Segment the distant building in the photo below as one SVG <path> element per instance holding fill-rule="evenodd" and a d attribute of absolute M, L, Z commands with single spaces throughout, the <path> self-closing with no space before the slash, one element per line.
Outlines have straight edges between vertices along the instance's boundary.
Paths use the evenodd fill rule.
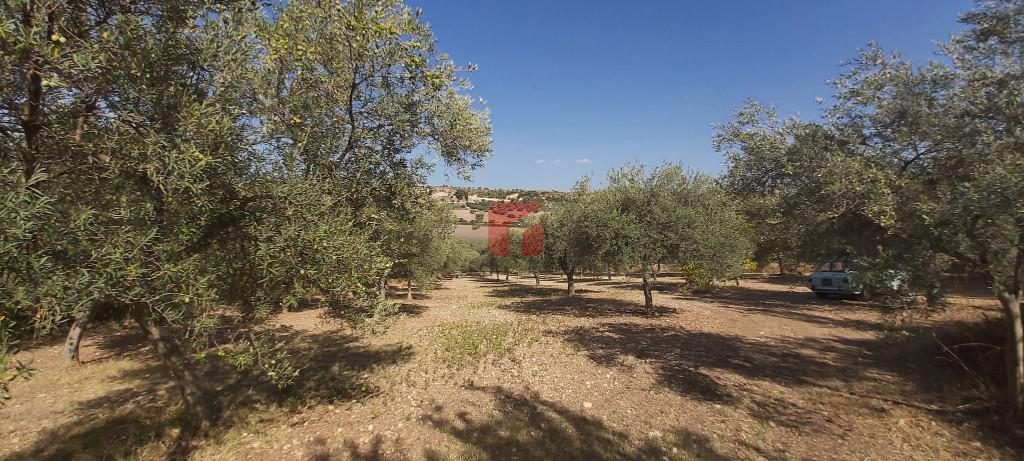
<path fill-rule="evenodd" d="M 431 186 L 431 197 L 436 199 L 445 200 L 451 202 L 455 202 L 456 200 L 454 194 L 455 188 L 448 186 Z"/>
<path fill-rule="evenodd" d="M 482 197 L 476 194 L 471 194 L 468 198 L 468 202 L 474 203 L 479 202 L 497 202 L 502 200 L 490 197 Z"/>

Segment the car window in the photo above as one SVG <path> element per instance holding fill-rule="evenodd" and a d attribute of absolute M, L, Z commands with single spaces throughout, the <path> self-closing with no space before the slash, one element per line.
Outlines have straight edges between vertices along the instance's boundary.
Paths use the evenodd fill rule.
<path fill-rule="evenodd" d="M 818 266 L 817 270 L 824 272 L 841 272 L 847 270 L 848 268 L 846 263 L 841 261 L 834 261 L 830 262 L 824 263 Z"/>

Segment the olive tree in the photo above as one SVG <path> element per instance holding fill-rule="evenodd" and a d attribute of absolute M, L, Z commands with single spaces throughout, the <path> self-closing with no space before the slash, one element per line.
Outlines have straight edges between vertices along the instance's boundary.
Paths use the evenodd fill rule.
<path fill-rule="evenodd" d="M 599 200 L 613 205 L 613 215 L 619 217 L 615 230 L 615 239 L 622 245 L 617 253 L 624 266 L 638 270 L 641 275 L 645 308 L 651 313 L 654 307 L 652 292 L 655 266 L 660 263 L 671 263 L 692 268 L 694 273 L 703 273 L 712 278 L 738 274 L 750 251 L 750 246 L 747 226 L 736 206 L 713 178 L 704 175 L 687 173 L 680 165 L 665 165 L 648 170 L 644 165 L 627 165 L 609 172 L 607 188 L 601 191 Z"/>
<path fill-rule="evenodd" d="M 575 296 L 575 275 L 578 269 L 587 265 L 593 265 L 600 261 L 605 251 L 616 237 L 617 217 L 608 201 L 603 200 L 590 190 L 589 177 L 580 180 L 561 202 L 543 216 L 544 242 L 543 247 L 544 257 L 567 277 L 567 295 L 571 297 Z"/>
<path fill-rule="evenodd" d="M 789 148 L 793 138 L 799 135 L 804 127 L 797 118 L 781 120 L 775 108 L 749 100 L 735 112 L 733 119 L 727 124 L 717 125 L 713 142 L 716 149 L 725 153 L 728 161 L 733 150 L 742 150 L 749 160 L 744 162 L 732 162 L 723 179 L 723 186 L 737 198 L 746 218 L 753 228 L 755 248 L 753 257 L 759 264 L 776 263 L 781 274 L 807 257 L 801 239 L 804 229 L 813 228 L 813 224 L 801 220 L 819 218 L 821 214 L 805 213 L 789 213 L 789 208 L 807 205 L 790 200 L 794 173 L 806 159 L 794 158 Z M 786 165 L 778 170 L 777 165 Z"/>
<path fill-rule="evenodd" d="M 441 274 L 445 276 L 453 276 L 458 277 L 467 272 L 473 272 L 477 270 L 480 257 L 480 249 L 468 242 L 450 239 L 447 242 L 444 260 L 441 269 Z"/>
<path fill-rule="evenodd" d="M 5 309 L 22 310 L 22 327 L 46 331 L 71 318 L 102 307 L 128 313 L 146 334 L 182 395 L 191 421 L 204 428 L 214 419 L 207 397 L 187 363 L 180 339 L 199 344 L 202 330 L 183 327 L 204 317 L 214 297 L 210 274 L 201 263 L 223 217 L 252 202 L 239 176 L 251 168 L 241 142 L 243 126 L 232 91 L 219 92 L 218 70 L 252 59 L 252 49 L 237 46 L 249 33 L 242 21 L 230 23 L 229 19 L 253 14 L 248 6 L 191 4 L 171 5 L 160 2 L 100 2 L 88 5 L 60 2 L 15 1 L 4 4 L 5 24 L 2 39 L 3 94 L 1 112 L 4 166 L 19 169 L 26 178 L 47 175 L 33 187 L 52 202 L 52 227 L 21 249 L 19 260 L 51 261 L 54 272 L 73 286 L 58 291 L 75 296 L 42 297 L 42 293 L 4 301 Z"/>
<path fill-rule="evenodd" d="M 439 201 L 426 195 L 418 201 L 418 206 L 398 224 L 395 234 L 397 238 L 395 244 L 394 262 L 388 275 L 405 279 L 407 283 L 406 299 L 412 299 L 414 283 L 424 289 L 441 273 L 451 248 L 451 236 L 454 232 L 455 218 L 448 203 Z"/>

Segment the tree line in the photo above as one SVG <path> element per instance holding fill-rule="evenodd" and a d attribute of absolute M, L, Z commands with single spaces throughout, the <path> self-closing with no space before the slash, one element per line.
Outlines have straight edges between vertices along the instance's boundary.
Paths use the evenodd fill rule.
<path fill-rule="evenodd" d="M 491 256 L 486 263 L 495 271 L 512 269 L 533 274 L 539 284 L 540 272 L 559 272 L 566 278 L 566 296 L 575 296 L 575 278 L 583 269 L 593 274 L 636 273 L 641 280 L 645 309 L 652 314 L 654 307 L 652 292 L 658 266 L 665 264 L 680 268 L 690 283 L 702 284 L 739 275 L 751 253 L 751 232 L 738 204 L 715 177 L 687 171 L 680 165 L 668 164 L 652 168 L 628 164 L 609 172 L 606 187 L 592 189 L 590 178 L 583 178 L 555 203 L 524 220 L 525 231 L 511 233 L 509 256 Z M 523 251 L 529 245 L 541 245 L 543 250 Z"/>

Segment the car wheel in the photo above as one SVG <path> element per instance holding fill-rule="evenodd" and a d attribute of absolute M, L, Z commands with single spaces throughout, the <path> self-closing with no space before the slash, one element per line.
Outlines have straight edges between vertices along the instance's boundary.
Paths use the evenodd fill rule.
<path fill-rule="evenodd" d="M 828 297 L 828 293 L 820 292 L 815 292 L 816 297 L 820 299 L 825 299 Z"/>

